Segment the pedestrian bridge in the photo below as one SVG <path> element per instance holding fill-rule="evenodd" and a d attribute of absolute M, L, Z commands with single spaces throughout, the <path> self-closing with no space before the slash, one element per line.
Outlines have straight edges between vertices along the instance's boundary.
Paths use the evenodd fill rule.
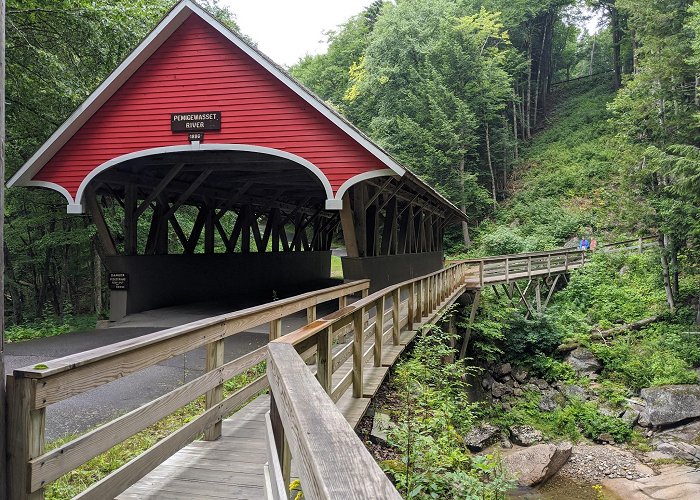
<path fill-rule="evenodd" d="M 353 430 L 365 412 L 389 370 L 423 325 L 445 321 L 451 305 L 466 293 L 472 297 L 470 328 L 476 314 L 480 292 L 487 286 L 501 287 L 511 300 L 541 312 L 559 284 L 572 271 L 586 264 L 588 253 L 574 248 L 458 261 L 438 271 L 369 293 L 370 283 L 363 279 L 195 322 L 14 371 L 8 378 L 9 491 L 12 499 L 43 498 L 43 487 L 195 400 L 204 396 L 204 411 L 171 434 L 85 490 L 77 498 L 95 499 L 116 498 L 287 498 L 287 486 L 291 477 L 299 477 L 306 498 L 401 498 Z M 50 451 L 45 451 L 44 424 L 47 407 L 201 346 L 207 351 L 205 374 L 142 406 Z M 269 344 L 233 360 L 224 363 L 224 339 L 258 326 L 269 324 Z M 642 238 L 602 247 L 599 251 L 638 250 L 654 245 L 654 238 Z M 226 391 L 225 383 L 257 366 L 263 375 L 232 392 Z M 306 310 L 307 325 L 282 336 L 284 318 Z M 317 305 L 334 301 L 338 310 L 322 318 L 316 318 Z M 462 339 L 462 357 L 470 336 L 468 328 Z"/>

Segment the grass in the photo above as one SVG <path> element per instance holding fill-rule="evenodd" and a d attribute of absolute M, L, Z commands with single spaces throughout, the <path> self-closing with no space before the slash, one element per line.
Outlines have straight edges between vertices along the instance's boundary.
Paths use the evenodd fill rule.
<path fill-rule="evenodd" d="M 200 415 L 205 409 L 203 395 L 156 423 L 113 447 L 106 452 L 95 457 L 79 467 L 46 486 L 45 491 L 45 499 L 50 500 L 62 500 L 72 498 L 93 484 L 146 451 L 157 443 Z M 267 363 L 263 362 L 224 383 L 224 396 L 227 397 L 249 384 L 265 373 Z M 55 449 L 77 438 L 77 434 L 48 443 L 46 451 Z"/>
<path fill-rule="evenodd" d="M 17 342 L 60 335 L 74 332 L 94 329 L 96 325 L 96 314 L 87 314 L 77 316 L 67 315 L 63 318 L 48 316 L 42 319 L 17 325 L 8 326 L 5 331 L 5 340 L 8 342 Z"/>
<path fill-rule="evenodd" d="M 342 262 L 340 257 L 333 255 L 331 257 L 331 278 L 335 278 L 342 279 L 343 277 Z"/>

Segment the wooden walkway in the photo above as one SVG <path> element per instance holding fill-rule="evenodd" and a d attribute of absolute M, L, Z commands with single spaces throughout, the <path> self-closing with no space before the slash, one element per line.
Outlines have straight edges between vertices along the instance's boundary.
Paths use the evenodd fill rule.
<path fill-rule="evenodd" d="M 270 410 L 270 396 L 264 393 L 222 423 L 222 437 L 215 441 L 196 441 L 185 447 L 169 458 L 145 477 L 118 496 L 117 500 L 188 500 L 245 499 L 256 500 L 265 498 L 264 467 L 267 462 L 265 431 L 265 414 Z M 401 332 L 400 345 L 393 345 L 390 335 L 385 337 L 381 367 L 374 367 L 370 356 L 364 364 L 364 398 L 353 398 L 351 385 L 336 403 L 339 410 L 354 429 L 366 412 L 372 399 L 385 379 L 390 368 L 417 334 L 416 330 Z M 333 385 L 337 386 L 353 368 L 352 359 L 347 359 L 333 375 Z M 351 340 L 334 346 L 335 353 L 352 344 Z M 368 343 L 366 351 L 372 352 L 373 343 Z M 294 462 L 291 474 L 296 477 Z M 316 366 L 310 366 L 310 370 L 314 373 Z"/>

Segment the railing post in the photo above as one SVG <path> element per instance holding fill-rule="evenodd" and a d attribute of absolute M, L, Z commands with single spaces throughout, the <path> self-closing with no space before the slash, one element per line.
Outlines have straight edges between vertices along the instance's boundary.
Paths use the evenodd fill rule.
<path fill-rule="evenodd" d="M 329 395 L 332 393 L 332 334 L 330 328 L 327 328 L 317 333 L 317 372 L 316 376 L 319 383 Z"/>
<path fill-rule="evenodd" d="M 44 498 L 43 487 L 34 492 L 29 492 L 29 461 L 43 454 L 44 442 L 45 414 L 45 408 L 34 409 L 36 386 L 37 380 L 28 378 L 17 378 L 13 376 L 7 376 L 7 386 L 8 418 L 7 422 L 8 482 L 8 498 L 14 500 L 39 500 Z"/>
<path fill-rule="evenodd" d="M 484 284 L 484 269 L 485 265 L 483 260 L 479 260 L 479 282 L 480 288 L 483 288 Z"/>
<path fill-rule="evenodd" d="M 346 307 L 347 303 L 347 296 L 343 295 L 344 296 L 339 297 L 339 309 Z"/>
<path fill-rule="evenodd" d="M 509 277 L 509 258 L 505 258 L 505 279 L 506 283 L 508 283 L 510 282 Z"/>
<path fill-rule="evenodd" d="M 313 305 L 307 308 L 307 324 L 311 323 L 317 319 L 317 312 L 316 305 Z"/>
<path fill-rule="evenodd" d="M 274 395 L 270 390 L 270 419 L 273 431 L 273 435 L 282 472 L 283 483 L 287 486 L 290 484 L 291 470 L 291 451 L 285 435 L 284 429 Z"/>
<path fill-rule="evenodd" d="M 224 339 L 220 339 L 206 345 L 206 354 L 205 371 L 209 372 L 218 368 L 224 364 Z M 215 406 L 223 400 L 224 385 L 222 380 L 220 384 L 207 392 L 205 398 L 205 406 L 207 410 Z M 210 441 L 216 440 L 221 437 L 222 425 L 222 421 L 218 420 L 216 423 L 204 430 L 204 441 Z"/>
<path fill-rule="evenodd" d="M 531 279 L 532 265 L 532 257 L 530 256 L 528 256 L 527 270 L 528 276 L 528 280 Z"/>
<path fill-rule="evenodd" d="M 639 235 L 638 242 L 639 253 L 642 253 L 643 251 L 643 237 Z"/>
<path fill-rule="evenodd" d="M 415 282 L 411 282 L 408 288 L 408 315 L 407 319 L 408 321 L 407 326 L 408 330 L 413 330 L 414 326 L 415 314 Z"/>
<path fill-rule="evenodd" d="M 364 349 L 363 345 L 364 335 L 363 326 L 364 308 L 360 308 L 353 313 L 353 328 L 354 332 L 353 349 L 353 398 L 363 398 L 363 359 Z"/>
<path fill-rule="evenodd" d="M 397 288 L 392 291 L 392 336 L 394 345 L 399 345 L 400 341 L 400 290 L 401 289 Z"/>
<path fill-rule="evenodd" d="M 374 352 L 374 367 L 380 367 L 382 363 L 382 354 L 383 342 L 384 324 L 385 302 L 385 297 L 381 296 L 376 302 L 375 329 Z"/>
<path fill-rule="evenodd" d="M 549 252 L 547 255 L 547 266 L 548 276 L 551 275 L 551 255 Z"/>
<path fill-rule="evenodd" d="M 282 336 L 282 322 L 281 318 L 270 321 L 269 326 L 269 340 L 272 341 Z"/>
<path fill-rule="evenodd" d="M 567 251 L 565 254 L 565 272 L 569 271 L 568 270 L 569 262 L 569 254 Z"/>
<path fill-rule="evenodd" d="M 416 321 L 420 323 L 422 320 L 424 308 L 423 307 L 423 290 L 424 288 L 423 279 L 419 279 L 417 283 L 416 298 Z"/>

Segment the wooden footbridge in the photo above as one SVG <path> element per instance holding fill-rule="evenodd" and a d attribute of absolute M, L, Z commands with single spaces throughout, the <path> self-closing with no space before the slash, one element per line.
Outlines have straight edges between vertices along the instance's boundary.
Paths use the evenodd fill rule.
<path fill-rule="evenodd" d="M 535 311 L 545 308 L 558 282 L 571 271 L 585 265 L 588 253 L 577 249 L 492 257 L 456 262 L 439 271 L 368 294 L 369 281 L 356 281 L 196 322 L 18 370 L 8 376 L 9 426 L 9 490 L 11 499 L 43 498 L 43 487 L 193 401 L 205 398 L 203 412 L 138 456 L 94 484 L 75 498 L 100 499 L 112 498 L 285 499 L 290 478 L 299 477 L 306 498 L 401 498 L 353 430 L 392 366 L 423 324 L 438 322 L 453 303 L 465 293 L 473 294 L 471 321 L 475 316 L 480 292 L 485 286 L 502 287 L 503 293 L 531 308 L 530 290 L 534 292 Z M 202 347 L 206 349 L 206 370 L 203 375 L 158 398 L 67 443 L 47 451 L 44 442 L 45 413 L 50 405 L 96 388 L 167 359 Z M 239 358 L 224 363 L 224 339 L 268 323 L 270 343 Z M 265 361 L 267 373 L 233 393 L 226 392 L 224 383 Z M 284 318 L 305 312 L 308 325 L 281 337 Z M 653 237 L 606 246 L 604 252 L 654 245 Z M 338 310 L 317 320 L 317 305 L 337 300 Z"/>

